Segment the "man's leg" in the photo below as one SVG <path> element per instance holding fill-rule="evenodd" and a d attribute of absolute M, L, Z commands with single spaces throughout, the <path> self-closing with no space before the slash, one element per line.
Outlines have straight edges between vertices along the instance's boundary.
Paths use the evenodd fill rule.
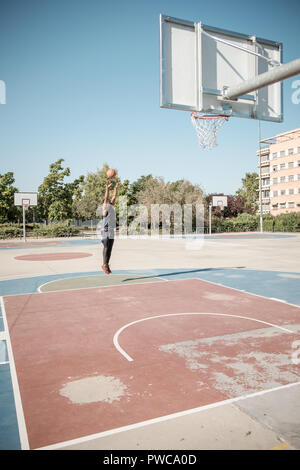
<path fill-rule="evenodd" d="M 108 263 L 109 264 L 110 259 L 111 255 L 114 242 L 114 239 L 108 239 L 108 244 L 107 251 L 106 255 L 107 263 L 106 263 L 109 269 Z"/>
<path fill-rule="evenodd" d="M 109 255 L 109 240 L 108 238 L 104 238 L 102 241 L 103 247 L 103 262 L 102 269 L 104 270 L 106 274 L 109 274 L 109 271 L 108 264 L 110 256 Z"/>

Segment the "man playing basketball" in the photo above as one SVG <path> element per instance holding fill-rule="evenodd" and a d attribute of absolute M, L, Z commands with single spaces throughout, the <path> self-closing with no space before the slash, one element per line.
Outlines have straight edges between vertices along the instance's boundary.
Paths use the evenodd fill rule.
<path fill-rule="evenodd" d="M 103 247 L 103 262 L 102 269 L 106 274 L 110 274 L 111 272 L 109 265 L 112 249 L 114 242 L 114 230 L 116 226 L 116 217 L 114 207 L 116 199 L 118 189 L 121 184 L 119 180 L 116 184 L 111 201 L 109 198 L 109 190 L 112 184 L 111 182 L 106 182 L 106 189 L 104 198 L 103 209 L 103 219 L 102 224 L 101 235 Z"/>

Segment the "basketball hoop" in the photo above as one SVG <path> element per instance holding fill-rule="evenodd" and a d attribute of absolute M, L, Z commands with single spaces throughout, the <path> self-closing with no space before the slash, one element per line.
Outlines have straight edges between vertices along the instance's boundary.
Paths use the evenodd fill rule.
<path fill-rule="evenodd" d="M 28 210 L 28 209 L 30 205 L 30 200 L 28 199 L 23 199 L 22 201 L 22 205 L 25 211 Z"/>
<path fill-rule="evenodd" d="M 229 116 L 209 114 L 204 114 L 195 112 L 191 112 L 191 117 L 192 123 L 196 131 L 200 147 L 204 149 L 210 149 L 217 145 L 217 134 L 219 129 L 226 120 L 228 122 Z"/>

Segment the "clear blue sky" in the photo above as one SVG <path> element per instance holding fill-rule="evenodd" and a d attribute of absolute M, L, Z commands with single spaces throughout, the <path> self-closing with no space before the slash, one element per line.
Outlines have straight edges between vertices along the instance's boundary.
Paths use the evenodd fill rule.
<path fill-rule="evenodd" d="M 49 164 L 62 157 L 71 170 L 71 180 L 82 174 L 101 168 L 104 162 L 117 168 L 122 179 L 127 178 L 132 182 L 140 176 L 151 173 L 172 181 L 183 178 L 199 184 L 208 192 L 234 193 L 241 184 L 241 179 L 247 171 L 256 171 L 256 153 L 258 142 L 258 121 L 233 118 L 220 129 L 217 148 L 210 151 L 200 150 L 188 113 L 159 108 L 159 13 L 165 14 L 282 42 L 284 46 L 284 63 L 300 57 L 300 0 L 254 0 L 246 2 L 234 0 L 148 0 L 0 0 L 0 79 L 6 82 L 6 105 L 0 105 L 0 174 L 13 170 L 18 189 L 22 191 L 36 191 L 49 169 Z M 268 137 L 300 126 L 300 104 L 292 104 L 292 84 L 299 76 L 284 81 L 284 120 L 283 124 L 262 122 L 262 137 Z"/>

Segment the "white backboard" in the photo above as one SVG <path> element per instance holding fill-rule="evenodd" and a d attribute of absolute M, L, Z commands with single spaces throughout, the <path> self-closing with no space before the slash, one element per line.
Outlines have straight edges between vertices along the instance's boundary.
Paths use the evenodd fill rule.
<path fill-rule="evenodd" d="M 276 65 L 282 63 L 282 47 L 281 43 L 220 29 L 202 24 L 160 15 L 160 105 L 165 108 L 214 113 L 279 122 L 283 121 L 282 100 L 282 82 L 273 84 L 233 100 L 225 100 L 224 95 L 224 90 L 272 69 Z"/>
<path fill-rule="evenodd" d="M 215 207 L 219 206 L 220 207 L 227 207 L 227 196 L 213 196 L 212 201 L 212 205 Z"/>
<path fill-rule="evenodd" d="M 23 206 L 23 202 L 25 202 L 29 201 L 29 206 L 36 206 L 37 204 L 37 194 L 39 193 L 33 192 L 17 192 L 19 193 L 14 193 L 14 205 L 17 206 Z"/>

